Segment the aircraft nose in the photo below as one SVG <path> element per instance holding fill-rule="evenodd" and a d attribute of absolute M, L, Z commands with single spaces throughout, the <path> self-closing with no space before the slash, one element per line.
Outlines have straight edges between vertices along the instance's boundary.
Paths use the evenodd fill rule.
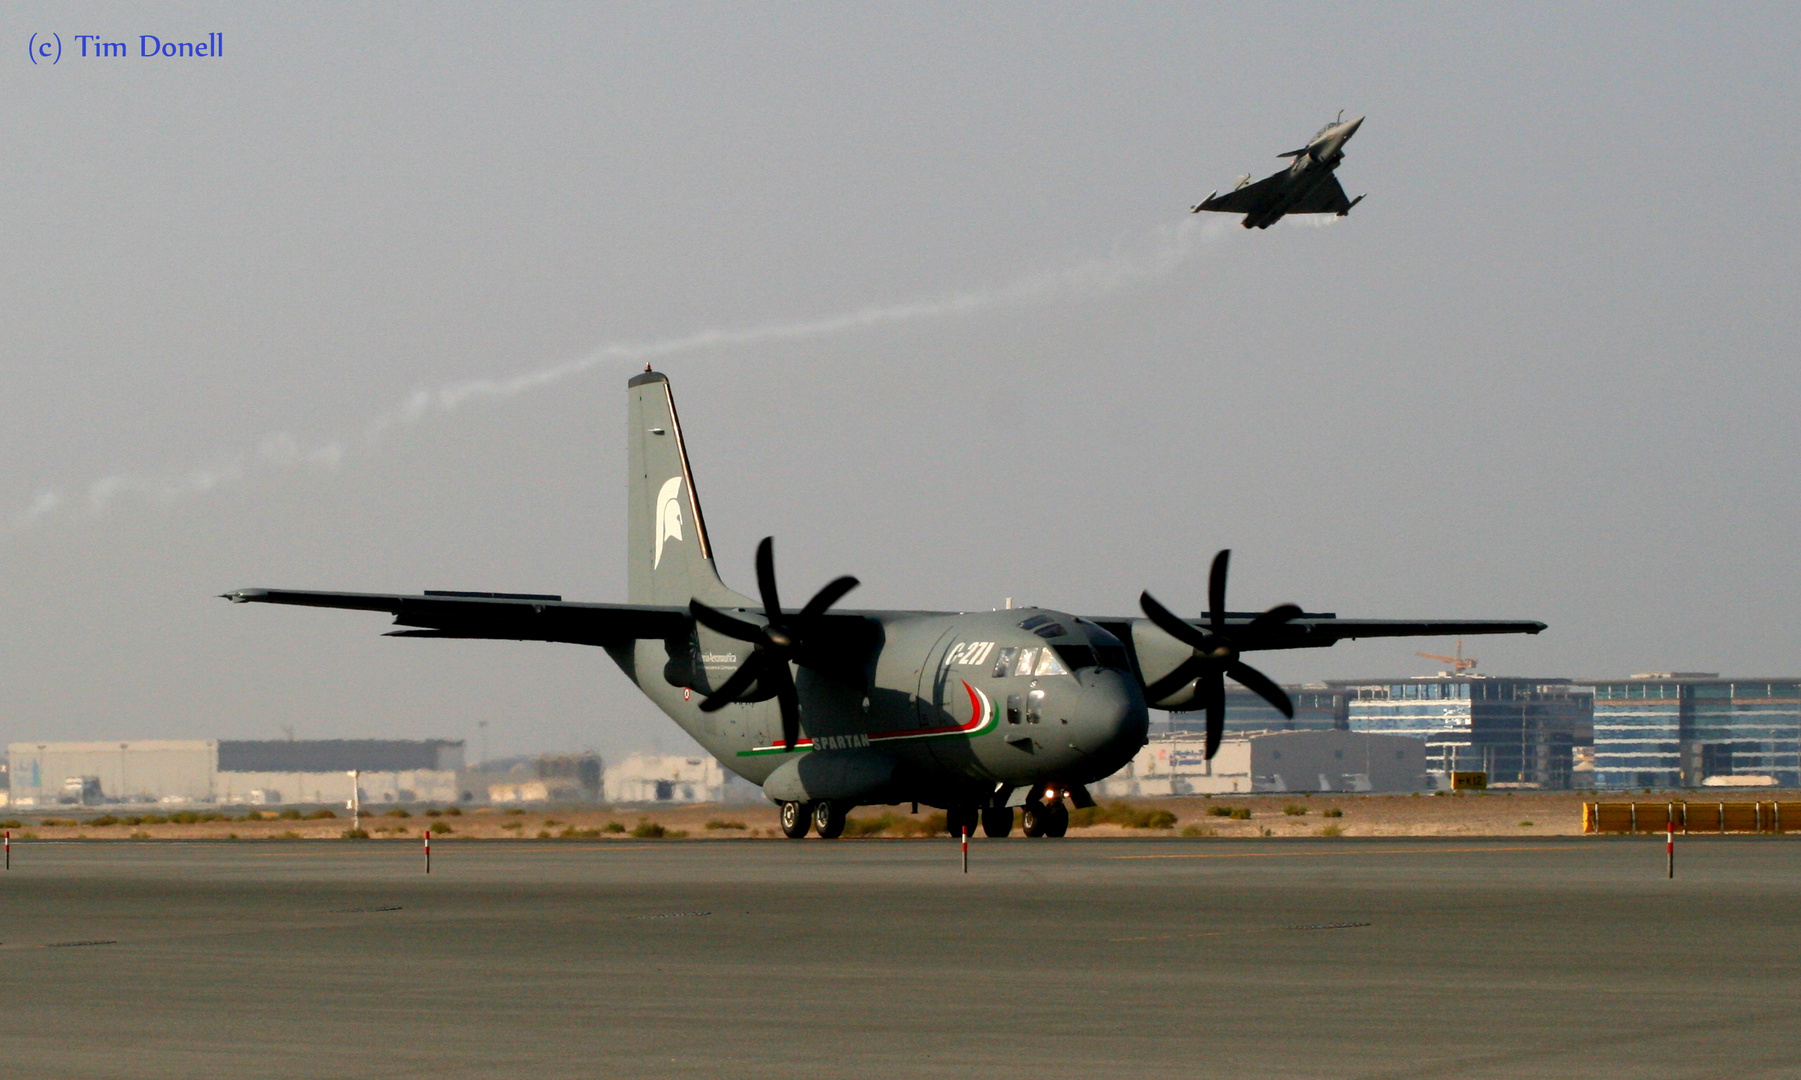
<path fill-rule="evenodd" d="M 1126 673 L 1114 670 L 1086 669 L 1081 674 L 1079 720 L 1072 726 L 1071 743 L 1088 756 L 1099 771 L 1094 778 L 1109 775 L 1125 764 L 1145 742 L 1148 728 L 1148 712 L 1136 680 Z"/>
<path fill-rule="evenodd" d="M 1360 116 L 1346 124 L 1343 136 L 1346 140 L 1354 135 L 1366 117 Z"/>

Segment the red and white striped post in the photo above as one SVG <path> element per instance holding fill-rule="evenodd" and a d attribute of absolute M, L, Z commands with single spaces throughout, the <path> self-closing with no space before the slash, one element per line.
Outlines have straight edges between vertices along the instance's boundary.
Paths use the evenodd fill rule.
<path fill-rule="evenodd" d="M 424 863 L 424 872 L 428 875 L 431 871 L 431 861 L 430 830 L 428 828 L 422 831 L 423 841 Z"/>
<path fill-rule="evenodd" d="M 5 869 L 10 870 L 10 830 L 5 830 L 4 835 Z"/>
<path fill-rule="evenodd" d="M 964 824 L 962 828 L 961 835 L 962 871 L 965 875 L 968 871 L 968 843 L 970 830 L 968 824 Z"/>
<path fill-rule="evenodd" d="M 1667 823 L 1666 842 L 1667 873 L 1669 880 L 1674 878 L 1674 848 L 1673 844 L 1674 832 L 1673 812 Z"/>

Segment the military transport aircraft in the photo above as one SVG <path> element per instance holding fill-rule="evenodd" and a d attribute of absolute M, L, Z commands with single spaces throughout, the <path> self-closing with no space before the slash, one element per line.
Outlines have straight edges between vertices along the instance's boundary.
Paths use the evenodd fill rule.
<path fill-rule="evenodd" d="M 1248 173 L 1240 177 L 1235 188 L 1222 197 L 1216 190 L 1190 212 L 1215 211 L 1244 214 L 1243 227 L 1265 229 L 1287 214 L 1331 213 L 1344 217 L 1364 196 L 1348 200 L 1334 172 L 1344 157 L 1343 146 L 1357 131 L 1365 117 L 1343 122 L 1341 110 L 1339 119 L 1324 126 L 1306 146 L 1277 156 L 1294 158 L 1290 167 L 1252 184 Z"/>
<path fill-rule="evenodd" d="M 1027 836 L 1061 836 L 1068 825 L 1068 804 L 1092 805 L 1086 786 L 1120 769 L 1146 741 L 1148 707 L 1205 709 L 1209 758 L 1224 728 L 1224 678 L 1240 682 L 1292 717 L 1292 703 L 1279 686 L 1239 658 L 1248 651 L 1329 646 L 1346 638 L 1539 632 L 1539 622 L 1346 620 L 1284 604 L 1256 614 L 1226 609 L 1227 551 L 1212 561 L 1207 614 L 1187 621 L 1144 593 L 1142 617 L 1080 616 L 1036 608 L 964 612 L 833 609 L 859 582 L 840 576 L 797 609 L 782 605 L 770 538 L 756 549 L 757 597 L 734 593 L 718 576 L 668 380 L 649 368 L 629 381 L 628 604 L 576 603 L 554 595 L 435 591 L 412 595 L 246 589 L 224 594 L 229 600 L 388 612 L 402 628 L 390 636 L 564 642 L 602 647 L 651 700 L 731 770 L 757 784 L 779 805 L 782 828 L 789 837 L 841 835 L 847 811 L 858 805 L 921 803 L 946 809 L 948 831 L 1008 835 L 1018 806 Z"/>

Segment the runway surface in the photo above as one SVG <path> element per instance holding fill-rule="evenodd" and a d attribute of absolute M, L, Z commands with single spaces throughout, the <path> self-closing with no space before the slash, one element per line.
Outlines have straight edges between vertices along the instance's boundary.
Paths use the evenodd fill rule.
<path fill-rule="evenodd" d="M 863 1077 L 1581 1077 L 1801 1077 L 1801 840 L 1679 840 L 1678 880 L 1665 880 L 1661 841 L 1592 838 L 1566 841 L 1314 840 L 974 841 L 966 878 L 953 841 L 453 842 L 435 844 L 433 874 L 422 875 L 417 848 L 389 842 L 23 844 L 0 880 L 0 1075 L 62 1077 Z"/>

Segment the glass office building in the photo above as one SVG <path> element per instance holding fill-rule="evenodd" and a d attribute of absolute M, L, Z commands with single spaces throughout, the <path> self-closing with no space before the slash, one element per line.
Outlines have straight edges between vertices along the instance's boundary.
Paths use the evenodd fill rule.
<path fill-rule="evenodd" d="M 1461 675 L 1418 678 L 1396 682 L 1331 684 L 1344 692 L 1347 723 L 1350 730 L 1414 736 L 1427 740 L 1427 770 L 1442 779 L 1455 770 L 1487 772 L 1490 785 L 1567 789 L 1571 784 L 1574 747 L 1587 744 L 1592 736 L 1592 699 L 1585 689 L 1568 680 Z"/>
<path fill-rule="evenodd" d="M 1600 788 L 1693 787 L 1735 784 L 1801 786 L 1801 679 L 1722 679 L 1712 674 L 1663 673 L 1594 683 L 1595 781 Z"/>

